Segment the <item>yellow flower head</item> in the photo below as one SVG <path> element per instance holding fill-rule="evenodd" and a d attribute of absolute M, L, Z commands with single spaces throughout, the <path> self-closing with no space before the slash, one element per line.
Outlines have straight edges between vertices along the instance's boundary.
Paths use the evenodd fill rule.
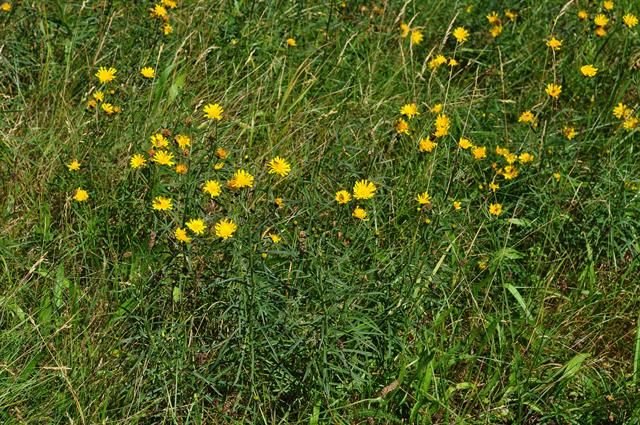
<path fill-rule="evenodd" d="M 430 61 L 428 65 L 431 70 L 436 69 L 442 65 L 446 64 L 447 60 L 445 56 L 441 54 L 439 54 Z"/>
<path fill-rule="evenodd" d="M 429 194 L 425 191 L 426 192 L 421 193 L 416 196 L 416 201 L 421 205 L 428 205 L 431 203 L 431 199 Z"/>
<path fill-rule="evenodd" d="M 409 35 L 410 31 L 410 27 L 409 25 L 405 23 L 401 23 L 400 25 L 401 37 L 404 38 L 405 38 Z"/>
<path fill-rule="evenodd" d="M 218 197 L 221 193 L 221 186 L 219 182 L 215 180 L 207 180 L 203 186 L 203 192 L 209 194 L 211 198 Z"/>
<path fill-rule="evenodd" d="M 225 163 L 223 162 L 218 162 L 213 165 L 214 170 L 219 171 L 217 170 L 221 170 L 224 166 Z"/>
<path fill-rule="evenodd" d="M 353 194 L 355 199 L 362 200 L 366 200 L 374 197 L 377 188 L 374 183 L 373 183 L 365 179 L 356 182 L 353 188 Z"/>
<path fill-rule="evenodd" d="M 224 148 L 220 147 L 218 147 L 215 152 L 215 154 L 219 159 L 223 160 L 227 158 L 229 154 Z"/>
<path fill-rule="evenodd" d="M 288 47 L 295 47 L 297 46 L 297 42 L 296 42 L 295 38 L 288 38 L 286 41 Z"/>
<path fill-rule="evenodd" d="M 502 25 L 494 25 L 496 26 L 492 26 L 489 31 L 490 35 L 494 38 L 496 38 L 502 33 L 503 29 Z"/>
<path fill-rule="evenodd" d="M 180 163 L 176 165 L 175 170 L 177 174 L 185 175 L 188 171 L 188 167 L 187 165 L 183 163 Z"/>
<path fill-rule="evenodd" d="M 67 167 L 69 171 L 77 171 L 81 168 L 81 164 L 80 163 L 77 159 L 73 159 L 68 165 L 67 163 Z"/>
<path fill-rule="evenodd" d="M 103 83 L 108 83 L 114 80 L 116 77 L 117 70 L 116 69 L 112 67 L 108 68 L 104 67 L 100 67 L 96 73 L 95 75 L 98 79 L 100 83 L 105 84 Z"/>
<path fill-rule="evenodd" d="M 83 189 L 78 187 L 75 192 L 73 198 L 75 201 L 80 202 L 84 202 L 88 200 L 89 196 L 89 195 L 87 191 Z"/>
<path fill-rule="evenodd" d="M 533 113 L 529 110 L 523 112 L 520 116 L 518 120 L 518 122 L 525 123 L 532 123 L 535 121 L 535 117 Z"/>
<path fill-rule="evenodd" d="M 234 190 L 238 189 L 247 188 L 252 188 L 254 183 L 254 177 L 246 171 L 241 169 L 236 171 L 231 179 L 227 183 L 228 187 Z"/>
<path fill-rule="evenodd" d="M 546 43 L 546 45 L 554 51 L 559 51 L 562 45 L 562 40 L 560 40 L 552 36 Z"/>
<path fill-rule="evenodd" d="M 269 233 L 268 236 L 274 244 L 278 244 L 280 243 L 282 239 L 281 236 L 278 235 L 274 233 Z"/>
<path fill-rule="evenodd" d="M 351 196 L 349 192 L 345 190 L 341 190 L 337 192 L 336 191 L 335 198 L 336 202 L 338 202 L 338 204 L 345 204 L 351 201 Z"/>
<path fill-rule="evenodd" d="M 456 28 L 455 28 L 452 34 L 458 43 L 463 43 L 467 41 L 469 36 L 469 32 L 463 27 L 458 27 Z"/>
<path fill-rule="evenodd" d="M 416 45 L 420 44 L 423 40 L 423 34 L 420 30 L 416 29 L 415 29 L 411 31 L 411 43 Z"/>
<path fill-rule="evenodd" d="M 520 154 L 518 158 L 519 162 L 522 164 L 524 164 L 532 162 L 534 160 L 534 156 L 532 154 L 525 152 L 521 154 Z"/>
<path fill-rule="evenodd" d="M 466 150 L 467 149 L 472 148 L 473 146 L 472 142 L 468 139 L 463 137 L 459 139 L 458 145 L 459 147 Z"/>
<path fill-rule="evenodd" d="M 472 154 L 474 158 L 474 159 L 479 160 L 486 158 L 487 154 L 486 153 L 486 147 L 474 147 L 472 150 Z"/>
<path fill-rule="evenodd" d="M 93 99 L 97 102 L 101 102 L 104 101 L 104 92 L 102 91 L 97 91 L 92 94 Z"/>
<path fill-rule="evenodd" d="M 397 120 L 395 125 L 395 129 L 398 134 L 409 134 L 409 126 L 407 122 L 403 119 L 401 118 Z"/>
<path fill-rule="evenodd" d="M 162 31 L 165 36 L 170 35 L 173 31 L 173 27 L 167 22 L 162 26 Z"/>
<path fill-rule="evenodd" d="M 274 204 L 275 204 L 277 208 L 283 208 L 284 206 L 284 199 L 280 197 L 278 197 L 274 199 Z"/>
<path fill-rule="evenodd" d="M 499 25 L 501 21 L 500 20 L 499 14 L 496 12 L 494 11 L 489 14 L 486 17 L 490 25 Z"/>
<path fill-rule="evenodd" d="M 454 210 L 460 210 L 462 207 L 462 205 L 460 201 L 454 201 L 452 205 L 453 205 Z"/>
<path fill-rule="evenodd" d="M 191 139 L 188 135 L 179 134 L 175 136 L 175 140 L 178 145 L 180 149 L 184 150 L 190 146 L 191 144 Z"/>
<path fill-rule="evenodd" d="M 632 130 L 638 127 L 640 121 L 638 118 L 631 116 L 624 120 L 623 124 L 623 128 L 626 130 Z"/>
<path fill-rule="evenodd" d="M 206 227 L 204 220 L 200 219 L 192 219 L 187 222 L 186 223 L 187 228 L 197 235 L 201 235 L 205 233 Z"/>
<path fill-rule="evenodd" d="M 400 112 L 403 115 L 410 119 L 420 114 L 416 103 L 409 103 L 411 104 L 406 104 L 401 107 Z"/>
<path fill-rule="evenodd" d="M 624 104 L 622 103 L 618 103 L 618 105 L 614 107 L 613 111 L 613 115 L 617 118 L 620 119 L 624 119 L 629 117 L 633 112 L 633 110 Z"/>
<path fill-rule="evenodd" d="M 186 229 L 179 227 L 177 229 L 176 227 L 174 234 L 177 241 L 184 243 L 190 243 L 192 239 L 188 236 Z"/>
<path fill-rule="evenodd" d="M 497 203 L 493 203 L 489 205 L 489 212 L 491 215 L 498 216 L 502 214 L 503 208 L 501 204 Z"/>
<path fill-rule="evenodd" d="M 162 0 L 161 4 L 168 8 L 175 9 L 177 6 L 177 2 L 174 0 Z"/>
<path fill-rule="evenodd" d="M 519 175 L 519 171 L 518 170 L 515 166 L 511 165 L 506 165 L 502 171 L 502 173 L 503 177 L 507 180 L 511 180 L 515 178 Z"/>
<path fill-rule="evenodd" d="M 603 2 L 603 7 L 604 9 L 609 11 L 614 9 L 614 2 L 610 0 L 607 0 Z"/>
<path fill-rule="evenodd" d="M 204 107 L 204 109 L 205 117 L 212 120 L 220 121 L 222 118 L 222 114 L 224 110 L 219 104 L 215 103 L 216 104 L 209 104 Z"/>
<path fill-rule="evenodd" d="M 173 209 L 172 199 L 160 196 L 156 196 L 152 202 L 152 206 L 153 210 L 164 211 L 168 211 Z"/>
<path fill-rule="evenodd" d="M 518 13 L 508 9 L 507 8 L 504 12 L 505 16 L 512 22 L 516 20 L 518 16 Z"/>
<path fill-rule="evenodd" d="M 173 154 L 167 151 L 163 150 L 158 150 L 153 156 L 152 161 L 160 165 L 172 166 L 176 164 L 174 162 L 173 159 L 174 159 Z"/>
<path fill-rule="evenodd" d="M 169 146 L 169 142 L 168 141 L 162 133 L 153 134 L 150 138 L 151 143 L 154 148 L 161 149 L 167 148 Z"/>
<path fill-rule="evenodd" d="M 145 78 L 152 79 L 155 77 L 155 71 L 153 68 L 149 67 L 143 67 L 140 71 L 141 75 Z"/>
<path fill-rule="evenodd" d="M 2 2 L 4 3 L 0 4 L 0 10 L 4 12 L 9 12 L 12 10 L 12 6 L 11 3 L 7 2 Z"/>
<path fill-rule="evenodd" d="M 291 166 L 285 159 L 278 156 L 272 159 L 268 164 L 269 169 L 268 174 L 277 174 L 282 177 L 287 176 L 291 170 Z"/>
<path fill-rule="evenodd" d="M 215 232 L 216 236 L 225 240 L 231 238 L 237 229 L 237 225 L 231 220 L 226 218 L 223 218 L 215 224 Z"/>
<path fill-rule="evenodd" d="M 352 213 L 352 216 L 360 220 L 366 220 L 367 218 L 367 214 L 366 210 L 365 210 L 359 206 L 356 206 Z"/>
<path fill-rule="evenodd" d="M 440 114 L 443 110 L 443 105 L 440 103 L 436 103 L 430 108 L 430 112 L 434 114 Z"/>
<path fill-rule="evenodd" d="M 599 14 L 594 17 L 594 24 L 599 27 L 604 27 L 609 23 L 609 19 L 606 15 L 602 14 Z"/>
<path fill-rule="evenodd" d="M 593 77 L 597 74 L 598 70 L 599 69 L 590 64 L 581 67 L 580 70 L 583 76 L 589 77 Z"/>
<path fill-rule="evenodd" d="M 581 11 L 580 9 L 577 15 L 578 15 L 579 20 L 584 21 L 588 19 L 589 17 L 589 15 L 587 11 L 582 9 Z"/>
<path fill-rule="evenodd" d="M 422 138 L 419 143 L 419 151 L 422 152 L 430 153 L 431 152 L 437 147 L 437 143 L 432 140 L 428 137 L 424 138 Z"/>
<path fill-rule="evenodd" d="M 146 165 L 146 160 L 144 156 L 140 154 L 134 154 L 130 160 L 130 167 L 133 169 L 137 169 L 142 167 Z"/>
<path fill-rule="evenodd" d="M 450 121 L 448 117 L 444 114 L 439 114 L 435 121 L 436 132 L 434 133 L 435 137 L 442 137 L 446 136 L 449 132 L 450 126 Z"/>
<path fill-rule="evenodd" d="M 107 115 L 111 115 L 115 113 L 116 112 L 116 108 L 111 103 L 105 102 L 101 104 L 101 108 Z"/>
<path fill-rule="evenodd" d="M 634 14 L 628 13 L 623 16 L 623 24 L 629 28 L 633 28 L 638 25 L 638 19 Z"/>
<path fill-rule="evenodd" d="M 554 98 L 558 98 L 560 95 L 562 91 L 562 86 L 557 84 L 551 83 L 550 83 L 546 85 L 545 91 L 550 97 Z"/>
<path fill-rule="evenodd" d="M 569 140 L 571 140 L 575 138 L 577 134 L 576 128 L 568 126 L 563 128 L 563 135 Z"/>
<path fill-rule="evenodd" d="M 168 13 L 165 7 L 161 4 L 157 4 L 152 8 L 150 9 L 150 13 L 152 17 L 159 18 L 165 20 L 169 19 L 168 18 Z"/>

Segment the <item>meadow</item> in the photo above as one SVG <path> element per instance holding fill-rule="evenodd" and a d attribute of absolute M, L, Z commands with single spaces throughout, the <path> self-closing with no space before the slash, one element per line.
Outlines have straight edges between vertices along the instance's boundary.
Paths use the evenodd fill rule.
<path fill-rule="evenodd" d="M 0 1 L 0 423 L 15 424 L 640 424 L 640 27 L 637 1 L 540 0 L 379 0 L 375 1 L 105 0 Z"/>

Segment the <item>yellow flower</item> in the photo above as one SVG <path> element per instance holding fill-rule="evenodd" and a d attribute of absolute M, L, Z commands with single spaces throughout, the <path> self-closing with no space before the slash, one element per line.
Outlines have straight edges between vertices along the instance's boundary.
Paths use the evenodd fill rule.
<path fill-rule="evenodd" d="M 295 47 L 299 44 L 296 41 L 296 39 L 292 37 L 288 38 L 287 39 L 287 46 L 291 47 Z"/>
<path fill-rule="evenodd" d="M 156 196 L 152 202 L 152 206 L 153 210 L 164 211 L 168 211 L 173 209 L 172 199 L 160 196 Z"/>
<path fill-rule="evenodd" d="M 583 21 L 588 19 L 589 17 L 588 12 L 585 10 L 579 10 L 578 15 L 579 20 Z"/>
<path fill-rule="evenodd" d="M 458 145 L 459 147 L 466 150 L 470 148 L 474 146 L 473 145 L 471 141 L 468 139 L 463 137 L 459 139 Z"/>
<path fill-rule="evenodd" d="M 153 68 L 149 67 L 143 67 L 140 72 L 142 76 L 149 79 L 153 79 L 155 76 L 155 71 Z"/>
<path fill-rule="evenodd" d="M 520 116 L 518 120 L 518 122 L 525 123 L 532 123 L 535 121 L 535 117 L 533 113 L 529 110 L 523 112 Z"/>
<path fill-rule="evenodd" d="M 458 43 L 463 43 L 467 41 L 469 36 L 469 32 L 463 27 L 458 27 L 456 28 L 455 28 L 452 34 Z"/>
<path fill-rule="evenodd" d="M 216 236 L 221 238 L 224 240 L 231 238 L 237 229 L 237 225 L 231 220 L 226 218 L 223 218 L 215 224 L 215 232 Z"/>
<path fill-rule="evenodd" d="M 514 21 L 517 19 L 518 15 L 517 13 L 508 9 L 507 8 L 504 12 L 505 15 L 509 20 L 513 22 Z"/>
<path fill-rule="evenodd" d="M 472 154 L 473 156 L 476 160 L 480 160 L 486 158 L 486 147 L 474 147 L 472 150 Z"/>
<path fill-rule="evenodd" d="M 442 65 L 446 64 L 447 60 L 445 56 L 441 54 L 439 54 L 430 61 L 428 65 L 431 70 L 436 69 Z"/>
<path fill-rule="evenodd" d="M 269 233 L 268 236 L 274 244 L 278 244 L 281 242 L 282 238 L 278 235 L 274 233 Z"/>
<path fill-rule="evenodd" d="M 545 91 L 550 97 L 554 98 L 558 98 L 560 95 L 562 90 L 562 86 L 552 83 L 550 83 L 546 85 Z"/>
<path fill-rule="evenodd" d="M 182 175 L 186 174 L 188 170 L 188 166 L 186 164 L 180 163 L 178 165 L 177 163 L 175 170 L 177 174 L 181 174 Z"/>
<path fill-rule="evenodd" d="M 618 103 L 618 105 L 614 107 L 613 111 L 613 115 L 617 118 L 620 119 L 624 119 L 628 117 L 633 113 L 632 109 L 631 109 L 624 104 L 622 103 Z"/>
<path fill-rule="evenodd" d="M 366 210 L 365 210 L 359 206 L 356 206 L 352 213 L 352 216 L 358 219 L 362 220 L 366 220 L 367 218 L 367 214 Z"/>
<path fill-rule="evenodd" d="M 130 160 L 130 165 L 132 169 L 137 169 L 142 167 L 146 165 L 146 160 L 144 156 L 140 154 L 134 154 Z"/>
<path fill-rule="evenodd" d="M 410 119 L 420 114 L 416 103 L 409 103 L 411 104 L 406 104 L 401 107 L 400 112 L 403 115 Z"/>
<path fill-rule="evenodd" d="M 227 158 L 229 154 L 228 153 L 224 148 L 220 147 L 218 147 L 215 152 L 215 154 L 219 159 L 223 160 Z"/>
<path fill-rule="evenodd" d="M 409 34 L 410 33 L 410 29 L 409 25 L 405 23 L 401 23 L 400 26 L 401 36 L 402 38 L 406 38 Z"/>
<path fill-rule="evenodd" d="M 638 118 L 634 117 L 630 117 L 626 119 L 625 119 L 623 123 L 623 128 L 627 130 L 632 130 L 638 127 L 639 122 Z"/>
<path fill-rule="evenodd" d="M 165 7 L 161 4 L 157 4 L 152 8 L 150 9 L 150 13 L 152 17 L 159 18 L 165 20 L 169 19 L 168 18 L 168 13 Z"/>
<path fill-rule="evenodd" d="M 179 227 L 177 229 L 176 227 L 174 234 L 177 241 L 184 243 L 190 243 L 192 239 L 188 236 L 186 229 Z"/>
<path fill-rule="evenodd" d="M 177 4 L 175 0 L 162 0 L 161 4 L 169 8 L 174 9 L 177 7 Z"/>
<path fill-rule="evenodd" d="M 507 180 L 511 180 L 515 178 L 519 175 L 519 170 L 518 172 L 517 168 L 512 165 L 507 165 L 502 172 L 503 177 Z"/>
<path fill-rule="evenodd" d="M 421 193 L 416 196 L 416 201 L 421 205 L 427 205 L 431 203 L 431 199 L 429 194 L 425 191 L 426 192 Z"/>
<path fill-rule="evenodd" d="M 603 8 L 608 11 L 613 10 L 614 6 L 614 2 L 609 0 L 603 2 Z"/>
<path fill-rule="evenodd" d="M 487 18 L 487 19 L 490 25 L 497 25 L 501 23 L 500 18 L 497 12 L 493 11 L 485 17 Z"/>
<path fill-rule="evenodd" d="M 3 2 L 0 6 L 0 10 L 4 11 L 5 12 L 10 12 L 12 8 L 12 7 L 11 3 L 7 2 Z"/>
<path fill-rule="evenodd" d="M 84 202 L 88 200 L 89 196 L 88 192 L 82 188 L 78 187 L 75 192 L 73 198 L 75 201 L 80 202 Z"/>
<path fill-rule="evenodd" d="M 274 199 L 274 202 L 277 208 L 283 208 L 284 204 L 284 202 L 283 198 L 279 197 L 278 197 Z"/>
<path fill-rule="evenodd" d="M 450 126 L 450 120 L 445 114 L 441 114 L 436 117 L 435 124 L 436 129 L 435 134 L 434 132 L 435 137 L 442 137 L 446 136 L 449 132 Z"/>
<path fill-rule="evenodd" d="M 562 45 L 562 40 L 556 39 L 556 38 L 552 36 L 552 38 L 547 41 L 546 44 L 546 45 L 554 51 L 559 51 Z"/>
<path fill-rule="evenodd" d="M 168 141 L 162 133 L 157 133 L 153 135 L 150 138 L 151 143 L 154 148 L 161 149 L 167 148 L 169 146 L 169 142 Z"/>
<path fill-rule="evenodd" d="M 595 32 L 596 36 L 601 37 L 602 37 L 606 36 L 607 32 L 605 28 L 603 27 L 597 27 L 595 30 Z"/>
<path fill-rule="evenodd" d="M 492 192 L 496 192 L 499 188 L 500 187 L 499 184 L 495 183 L 496 182 L 492 182 L 488 185 L 489 187 L 489 188 Z"/>
<path fill-rule="evenodd" d="M 69 171 L 77 171 L 81 168 L 81 164 L 80 163 L 77 159 L 73 159 L 68 165 L 67 163 L 67 167 Z"/>
<path fill-rule="evenodd" d="M 87 101 L 87 109 L 93 109 L 97 106 L 97 102 L 93 99 L 91 99 Z"/>
<path fill-rule="evenodd" d="M 207 180 L 204 185 L 203 188 L 203 192 L 209 194 L 211 198 L 218 197 L 221 193 L 221 186 L 219 182 L 215 180 Z"/>
<path fill-rule="evenodd" d="M 458 66 L 459 64 L 459 62 L 454 58 L 450 58 L 448 61 L 448 66 L 453 67 L 451 68 Z"/>
<path fill-rule="evenodd" d="M 462 206 L 460 201 L 455 201 L 454 200 L 453 205 L 454 210 L 460 210 Z"/>
<path fill-rule="evenodd" d="M 638 25 L 638 19 L 634 14 L 628 13 L 623 16 L 623 24 L 629 28 L 633 28 Z"/>
<path fill-rule="evenodd" d="M 187 228 L 197 235 L 201 235 L 205 233 L 206 227 L 204 220 L 200 219 L 190 219 L 186 224 Z"/>
<path fill-rule="evenodd" d="M 576 129 L 573 127 L 568 126 L 563 128 L 563 135 L 569 140 L 571 140 L 576 137 L 577 133 Z"/>
<path fill-rule="evenodd" d="M 227 183 L 228 187 L 232 189 L 252 188 L 254 183 L 254 177 L 246 171 L 241 169 L 236 171 L 231 179 Z"/>
<path fill-rule="evenodd" d="M 336 191 L 335 198 L 336 202 L 338 202 L 338 204 L 345 204 L 351 201 L 351 196 L 349 192 L 345 190 L 341 190 L 337 192 Z"/>
<path fill-rule="evenodd" d="M 355 199 L 362 200 L 366 200 L 374 197 L 375 193 L 377 189 L 375 184 L 365 179 L 356 182 L 353 188 L 353 194 Z"/>
<path fill-rule="evenodd" d="M 438 104 L 435 104 L 431 107 L 430 112 L 436 114 L 440 114 L 443 110 L 443 105 L 440 103 L 436 103 Z"/>
<path fill-rule="evenodd" d="M 277 156 L 271 160 L 268 164 L 269 169 L 268 174 L 277 174 L 282 177 L 286 176 L 290 173 L 291 169 L 291 165 L 283 158 Z"/>
<path fill-rule="evenodd" d="M 152 161 L 160 165 L 172 166 L 175 164 L 173 160 L 174 159 L 173 154 L 167 151 L 162 150 L 158 150 L 153 156 Z"/>
<path fill-rule="evenodd" d="M 428 137 L 424 138 L 422 138 L 419 143 L 419 151 L 429 153 L 433 151 L 437 146 L 437 144 Z"/>
<path fill-rule="evenodd" d="M 190 137 L 186 135 L 179 134 L 175 136 L 175 140 L 178 145 L 180 149 L 184 150 L 191 145 L 191 139 Z"/>
<path fill-rule="evenodd" d="M 580 70 L 582 74 L 583 75 L 587 77 L 593 77 L 597 74 L 598 70 L 599 69 L 590 64 L 581 67 Z"/>
<path fill-rule="evenodd" d="M 93 99 L 97 102 L 101 102 L 104 101 L 104 92 L 102 91 L 97 91 L 92 94 Z"/>
<path fill-rule="evenodd" d="M 503 29 L 502 25 L 495 25 L 497 26 L 492 26 L 490 30 L 489 29 L 490 35 L 494 38 L 496 38 L 502 33 Z"/>
<path fill-rule="evenodd" d="M 221 170 L 224 166 L 225 163 L 223 162 L 217 162 L 213 167 L 215 171 Z"/>
<path fill-rule="evenodd" d="M 162 30 L 163 34 L 166 36 L 172 33 L 173 32 L 173 28 L 168 22 L 163 25 Z"/>
<path fill-rule="evenodd" d="M 594 24 L 599 27 L 605 27 L 608 23 L 609 22 L 609 18 L 603 14 L 599 14 L 594 17 Z"/>
<path fill-rule="evenodd" d="M 411 40 L 412 44 L 418 45 L 419 44 L 423 41 L 423 35 L 421 31 L 416 29 L 415 29 L 411 31 Z"/>
<path fill-rule="evenodd" d="M 395 129 L 398 134 L 409 134 L 409 126 L 407 122 L 403 119 L 401 118 L 397 120 L 395 125 Z"/>
<path fill-rule="evenodd" d="M 101 104 L 101 108 L 107 115 L 111 115 L 115 113 L 116 110 L 114 106 L 110 103 L 105 102 Z"/>
<path fill-rule="evenodd" d="M 114 80 L 116 77 L 117 70 L 116 69 L 112 67 L 108 68 L 104 67 L 100 67 L 96 73 L 95 75 L 98 79 L 100 83 L 108 83 Z"/>
<path fill-rule="evenodd" d="M 501 204 L 497 203 L 493 203 L 489 205 L 489 212 L 491 215 L 498 216 L 502 214 L 503 208 Z"/>
<path fill-rule="evenodd" d="M 204 107 L 204 109 L 205 117 L 209 119 L 214 120 L 220 121 L 222 118 L 222 114 L 224 110 L 219 104 L 215 103 L 216 104 L 209 104 Z"/>
<path fill-rule="evenodd" d="M 520 154 L 518 158 L 520 163 L 523 164 L 529 163 L 533 161 L 534 160 L 534 156 L 532 154 L 525 152 L 521 154 Z"/>

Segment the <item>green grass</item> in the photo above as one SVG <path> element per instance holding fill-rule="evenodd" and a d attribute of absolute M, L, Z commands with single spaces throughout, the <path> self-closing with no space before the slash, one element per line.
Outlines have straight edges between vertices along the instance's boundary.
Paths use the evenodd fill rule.
<path fill-rule="evenodd" d="M 624 12 L 640 13 L 634 1 L 616 1 L 607 37 L 595 37 L 592 23 L 577 20 L 579 6 L 593 15 L 602 11 L 601 3 L 549 1 L 475 2 L 429 0 L 376 2 L 284 2 L 181 1 L 169 14 L 175 32 L 165 37 L 148 11 L 152 1 L 48 1 L 14 3 L 11 12 L 0 12 L 0 344 L 0 422 L 10 424 L 284 423 L 557 424 L 640 423 L 640 162 L 638 130 L 625 131 L 611 111 L 620 102 L 638 108 L 638 28 L 628 29 L 621 22 Z M 150 136 L 164 129 L 193 138 L 185 176 L 155 164 L 133 171 L 128 164 L 133 153 L 147 153 Z M 233 238 L 223 242 L 210 232 L 185 246 L 173 238 L 174 228 L 195 217 L 203 217 L 211 229 L 221 217 L 231 217 L 239 226 Z M 366 178 L 378 185 L 374 199 L 358 202 L 367 209 L 369 220 L 360 222 L 351 216 L 355 201 L 344 207 L 334 201 L 335 192 Z M 212 202 L 200 192 L 201 183 L 213 177 L 224 183 L 240 167 L 256 176 L 253 190 L 228 191 Z M 494 153 L 497 145 L 536 156 L 512 181 L 498 176 L 499 190 L 487 189 L 505 160 Z M 102 66 L 118 68 L 117 80 L 105 88 L 107 100 L 123 109 L 112 117 L 85 105 L 100 85 L 93 74 Z M 433 132 L 435 103 L 443 103 L 452 127 L 432 153 L 419 153 L 417 141 Z M 393 131 L 402 104 L 417 102 L 421 114 L 410 121 L 410 136 Z M 292 163 L 292 173 L 284 179 L 267 173 L 266 163 L 276 155 Z M 487 148 L 487 159 L 476 160 L 456 144 L 462 135 Z M 400 37 L 401 21 L 422 29 L 425 39 L 417 46 Z M 216 124 L 203 119 L 203 105 L 218 102 L 225 108 L 224 119 Z M 431 70 L 427 64 L 438 53 L 459 59 L 460 67 Z M 486 15 L 495 10 L 503 16 L 503 34 L 492 40 Z M 170 214 L 151 210 L 151 201 L 157 195 L 170 196 L 176 205 Z M 469 41 L 457 47 L 448 31 L 460 25 L 471 30 Z M 543 89 L 553 78 L 564 87 L 559 100 L 551 101 Z M 213 171 L 218 146 L 231 153 L 222 170 Z M 517 122 L 519 115 L 530 108 L 537 116 L 536 127 Z M 600 69 L 595 79 L 585 79 L 578 69 L 589 62 Z M 419 211 L 414 197 L 427 190 L 432 206 Z M 564 42 L 554 55 L 544 42 L 553 34 Z M 143 80 L 138 71 L 145 65 L 157 69 L 155 80 Z M 71 199 L 78 186 L 91 194 L 86 204 Z M 490 216 L 488 206 L 498 201 L 505 209 L 499 217 Z M 79 172 L 69 172 L 65 165 L 76 157 L 83 165 Z M 579 135 L 570 141 L 563 136 L 565 126 L 574 126 Z M 515 23 L 504 18 L 505 7 L 519 12 Z M 265 237 L 272 231 L 283 237 L 279 245 Z M 298 46 L 287 49 L 286 38 L 295 37 Z"/>

